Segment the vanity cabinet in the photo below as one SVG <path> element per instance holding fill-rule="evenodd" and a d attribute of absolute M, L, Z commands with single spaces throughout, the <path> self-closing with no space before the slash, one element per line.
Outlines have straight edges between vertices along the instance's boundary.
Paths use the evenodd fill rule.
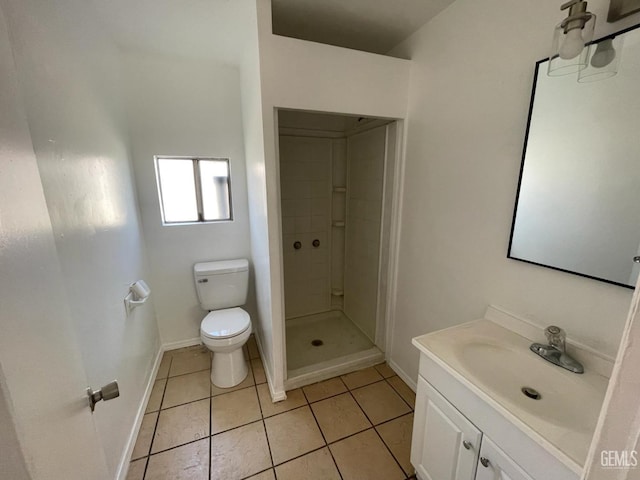
<path fill-rule="evenodd" d="M 482 434 L 476 427 L 421 377 L 418 378 L 411 456 L 411 461 L 418 475 L 421 480 L 474 480 L 479 457 Z"/>
<path fill-rule="evenodd" d="M 493 442 L 485 436 L 482 441 L 482 445 L 480 453 L 480 457 L 476 480 L 534 480 L 526 473 Z"/>
<path fill-rule="evenodd" d="M 425 380 L 420 375 L 418 379 L 411 454 L 411 461 L 420 480 L 535 480 L 525 472 L 494 443 L 488 438 L 469 420 Z"/>

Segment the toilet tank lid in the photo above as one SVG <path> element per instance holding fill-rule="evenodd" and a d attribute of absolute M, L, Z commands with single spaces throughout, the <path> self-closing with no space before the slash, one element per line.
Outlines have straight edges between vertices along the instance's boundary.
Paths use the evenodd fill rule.
<path fill-rule="evenodd" d="M 248 260 L 244 259 L 236 259 L 234 260 L 230 260 L 196 263 L 194 266 L 194 271 L 195 275 L 203 276 L 206 275 L 213 275 L 239 272 L 248 270 Z"/>

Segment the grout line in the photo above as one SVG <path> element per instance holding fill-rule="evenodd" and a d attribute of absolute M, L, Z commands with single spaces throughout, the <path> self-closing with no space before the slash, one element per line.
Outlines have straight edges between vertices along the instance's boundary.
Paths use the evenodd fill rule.
<path fill-rule="evenodd" d="M 403 417 L 406 416 L 413 414 L 415 412 L 407 412 L 405 413 L 400 415 L 384 421 L 376 425 L 374 425 L 374 428 L 380 426 L 384 425 L 391 422 Z"/>
<path fill-rule="evenodd" d="M 150 459 L 153 442 L 155 438 L 156 433 L 160 415 L 162 405 L 166 391 L 168 383 L 168 377 L 164 387 L 160 404 L 160 410 L 158 410 L 153 432 L 150 443 L 143 475 L 143 480 L 146 476 L 146 475 Z M 169 369 L 166 371 L 169 372 L 174 357 L 170 357 L 169 364 Z M 155 384 L 156 379 L 153 383 Z"/>
<path fill-rule="evenodd" d="M 401 472 L 405 475 L 406 478 L 407 474 L 402 467 L 400 463 L 393 453 L 380 434 L 375 427 L 373 429 L 389 453 L 396 463 Z"/>
<path fill-rule="evenodd" d="M 270 445 L 269 438 L 266 425 L 265 420 L 263 413 L 262 406 L 258 392 L 257 385 L 254 384 L 255 393 L 258 398 L 258 403 L 265 436 L 267 443 L 272 469 L 274 465 L 272 450 Z M 277 476 L 274 468 L 274 475 L 277 480 Z"/>
<path fill-rule="evenodd" d="M 170 410 L 175 408 L 180 407 L 187 405 L 205 400 L 211 397 L 211 395 L 208 395 L 208 396 L 188 401 L 188 402 L 181 403 L 176 405 L 172 405 L 170 406 L 165 408 L 161 408 L 158 412 Z"/>
<path fill-rule="evenodd" d="M 187 442 L 177 445 L 168 448 L 160 451 L 156 452 L 150 454 L 149 457 L 158 455 L 162 453 L 165 453 L 172 450 L 192 444 L 197 442 L 207 440 L 204 438 L 198 438 L 200 439 L 191 440 Z"/>
<path fill-rule="evenodd" d="M 208 368 L 193 371 L 179 374 L 177 375 L 170 375 L 166 377 L 167 380 L 184 376 L 202 372 L 202 371 L 209 370 L 210 372 L 211 366 L 207 367 Z"/>
<path fill-rule="evenodd" d="M 403 396 L 394 386 L 394 385 L 389 382 L 387 377 L 386 379 L 385 377 L 385 381 L 404 402 L 408 405 L 412 412 L 414 411 L 414 408 Z M 398 376 L 398 377 L 404 384 L 404 381 Z M 394 377 L 389 377 L 389 378 L 393 378 Z"/>
<path fill-rule="evenodd" d="M 393 459 L 396 463 L 401 472 L 405 475 L 406 479 L 406 473 L 393 453 L 389 448 L 382 438 L 380 434 L 375 427 L 376 426 L 371 420 L 362 407 L 357 401 L 357 400 L 351 391 L 349 391 L 352 397 L 367 419 L 373 426 L 372 428 L 378 437 Z"/>
<path fill-rule="evenodd" d="M 324 446 L 321 448 L 327 448 L 335 466 L 339 474 L 341 480 L 343 480 L 343 478 L 339 468 L 331 450 L 328 447 L 328 443 L 324 434 L 314 411 L 309 402 L 305 392 L 301 389 L 303 395 L 311 412 L 313 417 L 320 432 L 324 442 Z M 312 453 L 308 452 L 305 454 Z"/>
<path fill-rule="evenodd" d="M 319 447 L 313 449 L 309 451 L 291 458 L 278 464 L 273 467 L 274 469 L 278 466 L 281 466 L 288 463 L 298 459 L 312 453 L 314 453 L 321 450 L 328 447 L 326 446 L 328 445 L 321 445 L 323 446 Z"/>
<path fill-rule="evenodd" d="M 274 477 L 275 475 L 275 471 L 274 467 L 270 467 L 268 468 L 263 470 L 256 473 L 254 473 L 246 477 L 242 477 L 242 478 L 238 480 L 247 480 L 253 478 L 253 477 L 261 474 L 266 472 L 270 470 L 274 470 Z"/>

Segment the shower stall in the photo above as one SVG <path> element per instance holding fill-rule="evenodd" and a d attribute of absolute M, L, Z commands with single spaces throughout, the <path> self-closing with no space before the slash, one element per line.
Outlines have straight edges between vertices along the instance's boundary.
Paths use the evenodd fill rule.
<path fill-rule="evenodd" d="M 396 147 L 397 124 L 390 120 L 283 110 L 279 110 L 279 160 L 286 351 L 287 372 L 285 386 L 290 389 L 383 361 L 386 335 L 387 283 L 393 184 Z"/>

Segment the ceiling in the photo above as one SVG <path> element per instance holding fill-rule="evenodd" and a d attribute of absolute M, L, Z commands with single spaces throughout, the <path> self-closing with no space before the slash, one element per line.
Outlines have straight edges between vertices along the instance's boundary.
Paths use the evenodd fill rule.
<path fill-rule="evenodd" d="M 250 2 L 245 0 L 90 0 L 98 14 L 117 43 L 125 49 L 141 50 L 186 57 L 212 59 L 225 63 L 238 64 L 242 55 L 250 23 Z"/>
<path fill-rule="evenodd" d="M 385 54 L 449 5 L 455 0 L 272 0 L 273 26 L 273 33 L 286 36 L 376 53 Z"/>
<path fill-rule="evenodd" d="M 243 51 L 249 28 L 254 28 L 250 21 L 251 0 L 89 0 L 119 45 L 127 49 L 142 50 L 181 56 L 214 59 L 225 63 L 238 64 Z M 276 34 L 376 53 L 386 53 L 392 48 L 449 5 L 454 0 L 272 0 L 273 29 Z"/>

